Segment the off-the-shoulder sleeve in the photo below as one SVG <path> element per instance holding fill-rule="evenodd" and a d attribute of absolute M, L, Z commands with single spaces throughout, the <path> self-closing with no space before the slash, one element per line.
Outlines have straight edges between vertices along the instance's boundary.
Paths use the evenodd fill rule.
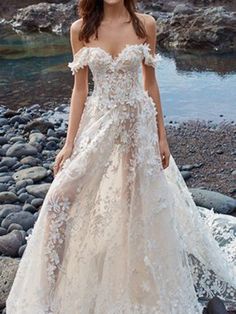
<path fill-rule="evenodd" d="M 81 49 L 74 54 L 73 61 L 68 63 L 68 67 L 71 69 L 73 76 L 78 70 L 78 69 L 82 68 L 88 64 L 88 55 L 89 51 L 88 51 L 87 47 L 82 47 Z"/>
<path fill-rule="evenodd" d="M 151 49 L 149 45 L 145 43 L 143 46 L 144 62 L 147 65 L 151 66 L 155 68 L 161 59 L 161 57 L 158 53 L 153 56 L 151 53 Z"/>

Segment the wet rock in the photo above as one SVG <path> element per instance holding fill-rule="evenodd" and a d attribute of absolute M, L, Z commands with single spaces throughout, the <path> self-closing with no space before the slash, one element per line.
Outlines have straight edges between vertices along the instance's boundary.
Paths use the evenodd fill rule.
<path fill-rule="evenodd" d="M 27 179 L 31 179 L 35 182 L 40 180 L 46 177 L 47 175 L 47 171 L 44 167 L 38 166 L 34 166 L 36 167 L 32 167 L 20 170 L 13 174 L 13 176 L 14 180 L 18 181 Z"/>
<path fill-rule="evenodd" d="M 196 188 L 191 188 L 189 189 L 192 194 L 194 201 L 195 202 L 197 206 L 206 207 L 204 208 L 212 209 L 213 207 L 214 212 L 225 214 L 229 214 L 233 213 L 236 209 L 236 200 L 233 198 L 218 192 L 212 191 Z"/>

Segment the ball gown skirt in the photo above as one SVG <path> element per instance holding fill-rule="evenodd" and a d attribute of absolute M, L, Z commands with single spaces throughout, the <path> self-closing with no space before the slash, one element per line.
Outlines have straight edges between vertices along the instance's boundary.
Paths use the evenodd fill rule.
<path fill-rule="evenodd" d="M 216 295 L 226 302 L 236 300 L 236 246 L 235 242 L 236 218 L 196 206 L 171 154 L 169 166 L 164 170 L 161 163 L 156 122 L 157 111 L 154 102 L 139 80 L 139 70 L 143 61 L 147 66 L 156 67 L 160 58 L 158 54 L 152 55 L 149 44 L 145 44 L 128 45 L 114 58 L 106 51 L 98 47 L 83 47 L 74 56 L 72 62 L 68 63 L 73 75 L 81 68 L 88 66 L 93 74 L 94 86 L 93 93 L 87 97 L 79 128 L 76 135 L 72 154 L 65 162 L 61 171 L 56 174 L 42 205 L 32 233 L 27 240 L 27 246 L 22 257 L 10 292 L 6 302 L 7 314 L 172 314 L 201 314 L 203 309 L 202 299 L 209 299 Z"/>

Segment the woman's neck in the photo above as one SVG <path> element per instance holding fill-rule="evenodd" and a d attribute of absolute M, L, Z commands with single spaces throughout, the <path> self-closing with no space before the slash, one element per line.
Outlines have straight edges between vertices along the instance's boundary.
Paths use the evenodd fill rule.
<path fill-rule="evenodd" d="M 112 23 L 113 21 L 116 22 L 123 20 L 129 19 L 129 14 L 125 6 L 123 1 L 120 1 L 116 3 L 110 4 L 105 1 L 104 2 L 104 11 L 103 22 L 107 22 Z"/>

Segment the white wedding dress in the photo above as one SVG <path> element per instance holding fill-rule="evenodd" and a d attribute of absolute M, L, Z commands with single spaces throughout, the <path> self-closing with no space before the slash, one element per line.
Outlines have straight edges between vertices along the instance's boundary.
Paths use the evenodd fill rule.
<path fill-rule="evenodd" d="M 139 79 L 139 71 L 142 62 L 154 68 L 160 59 L 158 54 L 152 55 L 148 43 L 128 45 L 114 58 L 102 48 L 94 47 L 84 47 L 75 54 L 73 61 L 68 64 L 74 74 L 78 69 L 88 65 L 92 71 L 94 82 L 94 92 L 87 97 L 79 128 L 75 138 L 73 153 L 66 161 L 61 171 L 55 177 L 47 194 L 22 258 L 12 287 L 6 303 L 7 314 L 193 314 L 201 314 L 203 307 L 201 298 L 211 298 L 216 295 L 227 301 L 236 300 L 236 247 L 235 242 L 236 218 L 220 214 L 196 206 L 172 156 L 168 168 L 163 169 L 160 157 L 156 119 L 157 112 L 153 100 L 144 89 Z"/>

